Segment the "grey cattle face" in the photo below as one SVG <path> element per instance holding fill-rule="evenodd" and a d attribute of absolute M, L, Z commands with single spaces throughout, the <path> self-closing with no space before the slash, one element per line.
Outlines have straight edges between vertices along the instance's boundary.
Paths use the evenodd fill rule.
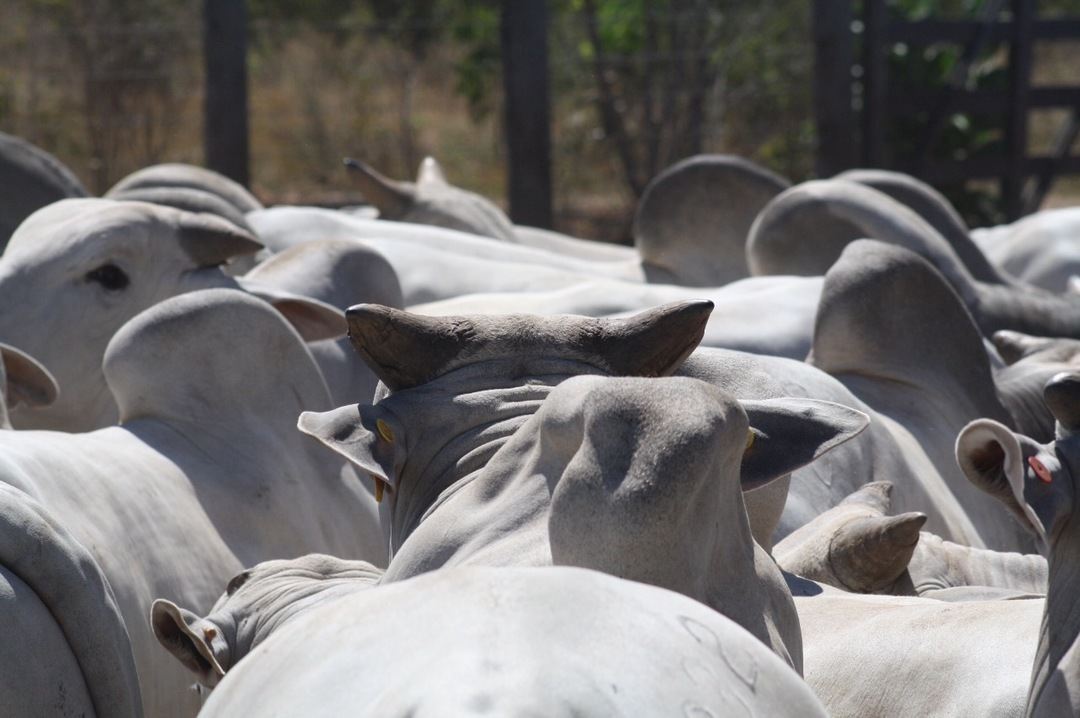
<path fill-rule="evenodd" d="M 1080 622 L 1075 613 L 1076 595 L 1080 588 L 1080 522 L 1077 517 L 1080 470 L 1080 374 L 1060 374 L 1045 384 L 1044 399 L 1056 419 L 1057 439 L 1042 445 L 991 420 L 973 421 L 958 437 L 956 447 L 957 461 L 972 482 L 1003 502 L 1042 541 L 1049 568 L 1047 599 L 1026 713 L 1033 716 L 1074 715 L 1080 712 Z"/>
<path fill-rule="evenodd" d="M 252 236 L 221 218 L 138 202 L 122 202 L 100 199 L 75 199 L 55 203 L 35 213 L 19 227 L 0 260 L 0 305 L 6 309 L 0 317 L 0 339 L 29 352 L 49 367 L 65 390 L 49 408 L 18 407 L 11 417 L 16 427 L 84 431 L 115 422 L 116 411 L 101 374 L 101 358 L 109 338 L 128 318 L 166 298 L 207 287 L 237 287 L 237 282 L 224 274 L 219 266 L 232 257 L 252 253 L 261 247 Z M 265 297 L 288 314 L 296 314 L 298 326 L 318 324 L 320 316 L 339 323 L 337 311 L 316 303 L 271 292 Z"/>
<path fill-rule="evenodd" d="M 516 243 L 513 225 L 503 212 L 494 203 L 475 193 L 463 190 L 448 183 L 441 168 L 433 158 L 428 157 L 421 164 L 415 184 L 389 180 L 364 163 L 353 159 L 345 160 L 346 167 L 350 170 L 366 199 L 378 208 L 381 218 L 397 221 L 433 225 Z"/>

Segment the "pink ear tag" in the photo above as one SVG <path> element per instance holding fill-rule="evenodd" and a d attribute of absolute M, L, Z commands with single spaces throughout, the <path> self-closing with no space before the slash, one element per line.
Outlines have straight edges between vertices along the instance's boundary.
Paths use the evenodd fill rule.
<path fill-rule="evenodd" d="M 1043 463 L 1035 456 L 1030 456 L 1027 462 L 1041 482 L 1048 484 L 1052 483 L 1052 477 L 1049 471 Z"/>

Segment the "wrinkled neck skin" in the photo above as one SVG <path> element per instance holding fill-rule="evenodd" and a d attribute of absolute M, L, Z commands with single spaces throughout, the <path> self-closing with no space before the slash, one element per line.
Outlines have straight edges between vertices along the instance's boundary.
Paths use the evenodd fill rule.
<path fill-rule="evenodd" d="M 908 568 L 915 592 L 920 595 L 928 591 L 970 586 L 981 586 L 1011 589 L 1033 594 L 1045 594 L 1047 590 L 1047 562 L 1041 555 L 1003 552 L 974 548 L 944 540 L 933 534 L 922 532 Z"/>
<path fill-rule="evenodd" d="M 391 551 L 395 551 L 446 501 L 478 476 L 496 453 L 540 407 L 552 388 L 572 375 L 604 373 L 598 369 L 580 362 L 557 360 L 498 360 L 469 365 L 453 371 L 425 385 L 390 395 L 378 404 L 399 417 L 408 417 L 404 423 L 409 427 L 408 458 L 399 475 L 391 510 Z"/>
<path fill-rule="evenodd" d="M 462 393 L 465 398 L 479 395 L 500 400 L 498 419 L 469 420 L 464 412 L 446 425 L 458 427 L 456 435 L 429 452 L 430 457 L 403 472 L 398 503 L 393 512 L 395 541 L 404 541 L 387 570 L 384 581 L 397 581 L 446 566 L 552 566 L 549 526 L 553 494 L 567 467 L 584 448 L 584 435 L 578 435 L 572 445 L 548 446 L 537 410 L 550 389 L 571 375 L 567 368 L 555 366 L 546 374 L 531 377 L 536 384 Z M 801 673 L 802 669 L 801 631 L 795 607 L 776 562 L 753 540 L 739 483 L 712 477 L 701 496 L 690 499 L 689 511 L 706 514 L 685 522 L 687 527 L 708 526 L 707 535 L 683 536 L 679 545 L 704 547 L 691 553 L 702 560 L 696 569 L 673 574 L 662 565 L 635 564 L 633 578 L 684 594 L 718 610 L 747 629 Z M 575 564 L 605 572 L 608 566 Z M 477 377 L 489 388 L 493 381 Z"/>
<path fill-rule="evenodd" d="M 1080 522 L 1071 518 L 1049 537 L 1048 569 L 1049 573 L 1046 607 L 1042 621 L 1026 715 L 1042 717 L 1069 715 L 1080 705 L 1080 601 L 1076 600 L 1080 592 Z"/>
<path fill-rule="evenodd" d="M 223 669 L 228 671 L 276 631 L 310 610 L 334 600 L 371 588 L 377 583 L 377 576 L 360 571 L 347 573 L 337 576 L 298 581 L 295 576 L 286 576 L 276 581 L 279 585 L 264 586 L 260 597 L 245 605 L 241 612 L 229 610 L 229 596 L 223 596 L 204 620 L 218 628 L 220 640 L 214 642 L 213 649 Z"/>

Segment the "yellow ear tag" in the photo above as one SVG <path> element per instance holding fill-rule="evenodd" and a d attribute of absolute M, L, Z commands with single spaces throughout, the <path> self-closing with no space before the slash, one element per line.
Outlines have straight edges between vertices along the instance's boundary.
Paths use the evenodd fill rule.
<path fill-rule="evenodd" d="M 755 441 L 756 435 L 753 430 L 749 430 L 748 432 L 744 453 L 750 450 L 753 446 Z"/>
<path fill-rule="evenodd" d="M 372 480 L 374 481 L 375 487 L 375 499 L 377 503 L 381 503 L 383 497 L 385 484 L 382 480 L 375 476 L 371 475 Z"/>
<path fill-rule="evenodd" d="M 380 436 L 386 441 L 392 443 L 394 442 L 394 434 L 388 423 L 381 419 L 377 419 L 376 424 L 377 430 Z"/>

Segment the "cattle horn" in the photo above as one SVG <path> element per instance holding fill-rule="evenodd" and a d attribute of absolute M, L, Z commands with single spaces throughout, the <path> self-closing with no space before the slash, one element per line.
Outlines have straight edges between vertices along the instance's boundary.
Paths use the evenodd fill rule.
<path fill-rule="evenodd" d="M 1056 375 L 1048 381 L 1044 388 L 1044 401 L 1059 424 L 1069 433 L 1080 431 L 1080 375 L 1062 372 Z"/>
<path fill-rule="evenodd" d="M 409 209 L 415 201 L 415 191 L 406 184 L 388 179 L 366 164 L 353 158 L 345 158 L 344 163 L 356 179 L 365 198 L 379 210 L 381 216 L 386 219 L 396 219 L 402 217 Z"/>
<path fill-rule="evenodd" d="M 609 367 L 615 375 L 652 377 L 670 375 L 696 347 L 702 338 L 714 304 L 708 300 L 691 300 L 657 307 L 624 319 L 603 320 L 603 331 L 597 336 L 587 337 L 596 343 L 594 351 L 604 356 Z"/>
<path fill-rule="evenodd" d="M 586 361 L 617 376 L 662 376 L 671 374 L 700 341 L 713 305 L 709 300 L 699 300 L 668 304 L 623 319 L 598 319 L 583 317 L 546 317 L 519 315 L 463 317 L 429 317 L 370 303 L 350 307 L 346 313 L 352 344 L 371 369 L 393 391 L 420 385 L 459 365 L 468 357 L 497 357 L 548 351 L 549 355 Z"/>
<path fill-rule="evenodd" d="M 926 513 L 910 512 L 893 517 L 885 516 L 872 516 L 850 521 L 839 529 L 829 545 L 829 560 L 833 570 L 840 582 L 848 589 L 855 592 L 870 593 L 883 590 L 895 582 L 907 568 L 919 539 L 920 530 L 927 520 Z"/>
<path fill-rule="evenodd" d="M 441 166 L 434 157 L 428 156 L 421 162 L 418 172 L 417 184 L 433 183 L 448 184 L 445 174 Z"/>
<path fill-rule="evenodd" d="M 889 481 L 878 481 L 865 484 L 841 501 L 842 505 L 852 504 L 865 505 L 882 515 L 887 514 L 891 507 L 891 496 L 893 489 L 893 484 Z"/>

